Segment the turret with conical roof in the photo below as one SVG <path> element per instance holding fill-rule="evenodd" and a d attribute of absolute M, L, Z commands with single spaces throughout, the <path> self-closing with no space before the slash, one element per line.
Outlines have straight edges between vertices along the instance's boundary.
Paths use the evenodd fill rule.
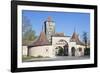
<path fill-rule="evenodd" d="M 45 33 L 43 31 L 39 34 L 41 35 L 37 38 L 37 40 L 33 42 L 30 46 L 38 46 L 49 45 L 50 44 L 46 37 Z"/>
<path fill-rule="evenodd" d="M 72 42 L 76 42 L 76 44 L 80 45 L 84 45 L 80 40 L 77 33 L 74 31 L 74 33 L 73 33 L 71 38 L 70 41 Z"/>

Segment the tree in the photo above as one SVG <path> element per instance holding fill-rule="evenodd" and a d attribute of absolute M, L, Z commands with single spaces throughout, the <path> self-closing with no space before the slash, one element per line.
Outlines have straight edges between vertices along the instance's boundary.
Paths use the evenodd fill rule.
<path fill-rule="evenodd" d="M 61 47 L 59 47 L 58 54 L 59 56 L 63 56 L 64 52 L 63 48 Z"/>
<path fill-rule="evenodd" d="M 85 45 L 84 54 L 84 55 L 88 55 L 89 57 L 90 53 L 90 48 L 86 46 L 89 46 L 90 45 L 90 41 L 86 32 L 84 32 L 83 35 L 83 41 Z"/>
<path fill-rule="evenodd" d="M 32 25 L 30 23 L 29 19 L 25 16 L 23 16 L 22 21 L 22 32 L 24 36 L 24 33 L 30 30 L 32 30 Z"/>
<path fill-rule="evenodd" d="M 30 22 L 26 16 L 23 16 L 22 21 L 22 43 L 24 44 L 28 44 L 32 41 L 36 39 L 35 31 L 32 29 L 32 24 L 31 26 Z"/>
<path fill-rule="evenodd" d="M 85 50 L 84 48 L 84 55 L 90 56 L 90 48 L 86 48 Z"/>
<path fill-rule="evenodd" d="M 84 32 L 83 35 L 83 41 L 85 45 L 85 48 L 87 48 L 88 38 L 87 32 Z"/>

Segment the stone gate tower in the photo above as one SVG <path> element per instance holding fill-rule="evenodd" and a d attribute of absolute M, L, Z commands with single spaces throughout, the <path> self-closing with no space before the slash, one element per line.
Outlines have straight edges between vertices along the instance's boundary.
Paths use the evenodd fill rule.
<path fill-rule="evenodd" d="M 55 22 L 50 18 L 52 17 L 48 17 L 46 21 L 44 23 L 44 30 L 47 38 L 50 43 L 51 43 L 51 36 L 55 34 Z"/>

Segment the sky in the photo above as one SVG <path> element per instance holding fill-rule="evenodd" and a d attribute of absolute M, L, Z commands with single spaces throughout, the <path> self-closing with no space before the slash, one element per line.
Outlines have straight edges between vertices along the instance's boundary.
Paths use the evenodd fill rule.
<path fill-rule="evenodd" d="M 84 13 L 80 12 L 82 13 L 77 12 L 79 13 L 73 12 L 52 12 L 48 11 L 50 12 L 44 11 L 37 11 L 27 10 L 23 10 L 22 13 L 22 18 L 25 16 L 30 22 L 31 26 L 32 24 L 32 29 L 35 30 L 37 36 L 39 36 L 39 35 L 42 30 L 42 25 L 44 25 L 44 21 L 46 21 L 49 16 L 50 16 L 55 23 L 55 28 L 56 32 L 65 32 L 63 33 L 67 36 L 72 36 L 72 35 L 74 31 L 75 30 L 78 35 L 79 33 L 80 38 L 82 36 L 83 32 L 87 32 L 90 36 L 90 14 L 88 13 Z"/>

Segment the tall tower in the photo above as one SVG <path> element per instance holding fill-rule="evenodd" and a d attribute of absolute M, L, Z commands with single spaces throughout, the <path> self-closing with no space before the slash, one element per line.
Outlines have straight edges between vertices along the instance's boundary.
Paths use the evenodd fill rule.
<path fill-rule="evenodd" d="M 46 21 L 44 23 L 44 30 L 47 38 L 50 43 L 51 43 L 51 36 L 55 34 L 55 23 L 56 22 L 52 21 L 51 17 L 48 17 Z"/>

